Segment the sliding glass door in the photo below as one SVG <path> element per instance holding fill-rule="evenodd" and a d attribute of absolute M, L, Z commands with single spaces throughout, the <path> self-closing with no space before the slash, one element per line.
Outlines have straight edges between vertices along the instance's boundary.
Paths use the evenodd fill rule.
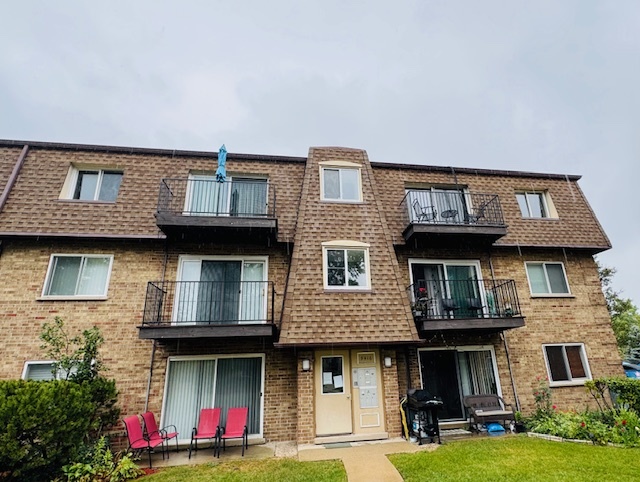
<path fill-rule="evenodd" d="M 219 322 L 253 322 L 265 320 L 266 305 L 265 260 L 221 260 L 199 259 L 183 259 L 181 263 L 174 310 L 174 318 L 176 322 L 210 323 Z"/>
<path fill-rule="evenodd" d="M 163 425 L 172 424 L 176 426 L 181 441 L 189 441 L 192 428 L 196 426 L 201 408 L 221 408 L 221 426 L 225 425 L 227 409 L 234 407 L 249 407 L 248 426 L 249 434 L 262 434 L 263 355 L 230 358 L 225 357 L 198 359 L 170 359 L 168 365 L 162 421 Z"/>
<path fill-rule="evenodd" d="M 267 209 L 268 183 L 266 178 L 228 177 L 225 182 L 217 182 L 214 175 L 196 174 L 190 174 L 187 183 L 184 212 L 188 215 L 205 216 L 224 216 L 257 217 L 266 215 Z"/>
<path fill-rule="evenodd" d="M 468 395 L 485 394 L 500 394 L 493 349 L 481 347 L 462 347 L 455 350 L 419 350 L 419 357 L 423 388 L 427 390 L 432 395 L 442 398 L 444 404 L 439 417 L 443 420 L 461 420 L 466 418 L 463 402 L 464 397 Z"/>
<path fill-rule="evenodd" d="M 459 262 L 417 262 L 411 262 L 411 271 L 414 287 L 418 290 L 424 289 L 428 303 L 428 316 L 461 318 L 479 316 L 483 306 L 478 274 L 479 270 L 477 263 Z"/>

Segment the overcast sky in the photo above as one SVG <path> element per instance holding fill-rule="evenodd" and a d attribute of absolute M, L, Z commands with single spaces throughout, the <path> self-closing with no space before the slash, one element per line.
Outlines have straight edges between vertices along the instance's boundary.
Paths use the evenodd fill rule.
<path fill-rule="evenodd" d="M 2 1 L 0 12 L 0 138 L 215 151 L 225 142 L 229 152 L 305 156 L 310 146 L 335 145 L 367 149 L 370 160 L 465 167 L 507 169 L 583 175 L 580 184 L 615 247 L 599 259 L 618 270 L 613 286 L 640 304 L 639 258 L 640 206 L 637 183 L 640 176 L 640 0 L 466 1 L 300 1 L 55 1 Z"/>

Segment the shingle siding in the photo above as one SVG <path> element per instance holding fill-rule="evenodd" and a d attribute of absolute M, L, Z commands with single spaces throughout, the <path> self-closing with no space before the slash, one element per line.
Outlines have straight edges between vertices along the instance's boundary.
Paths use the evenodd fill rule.
<path fill-rule="evenodd" d="M 534 408 L 533 391 L 538 376 L 547 376 L 542 347 L 544 343 L 584 343 L 593 377 L 621 375 L 620 361 L 592 254 L 608 248 L 610 244 L 577 184 L 578 177 L 527 173 L 371 164 L 363 150 L 338 148 L 310 148 L 308 159 L 229 154 L 227 172 L 266 175 L 276 190 L 277 239 L 253 244 L 250 232 L 236 242 L 220 242 L 214 233 L 195 242 L 165 238 L 155 221 L 160 181 L 166 177 L 186 177 L 191 170 L 215 171 L 216 153 L 62 145 L 33 142 L 0 217 L 0 346 L 4 355 L 0 364 L 0 379 L 19 378 L 25 361 L 45 358 L 38 339 L 42 324 L 62 315 L 71 333 L 97 325 L 106 337 L 103 353 L 108 376 L 116 378 L 123 414 L 140 413 L 145 407 L 153 342 L 138 339 L 148 281 L 176 280 L 180 256 L 268 256 L 268 277 L 275 285 L 275 319 L 282 331 L 273 339 L 188 339 L 156 342 L 148 406 L 158 413 L 162 408 L 168 360 L 171 356 L 258 354 L 265 356 L 264 437 L 269 440 L 313 441 L 315 434 L 314 370 L 302 371 L 302 359 L 314 360 L 314 348 L 339 346 L 350 349 L 367 345 L 392 358 L 392 368 L 381 366 L 385 429 L 392 437 L 400 434 L 398 399 L 410 386 L 421 386 L 418 349 L 463 346 L 493 346 L 503 397 L 513 402 L 517 396 L 525 413 Z M 514 279 L 526 326 L 499 334 L 445 333 L 418 335 L 406 289 L 411 282 L 409 258 L 429 260 L 479 260 L 482 279 Z M 435 246 L 425 243 L 406 243 L 402 234 L 408 223 L 403 199 L 406 188 L 459 185 L 473 192 L 499 194 L 508 233 L 491 246 L 466 242 Z M 111 254 L 115 257 L 106 301 L 53 301 L 40 299 L 50 258 L 53 253 Z M 322 242 L 348 240 L 369 244 L 371 289 L 363 292 L 330 292 L 323 287 Z M 71 164 L 122 169 L 125 175 L 115 204 L 59 200 Z M 352 204 L 320 201 L 320 161 L 347 161 L 361 165 L 364 202 Z M 531 297 L 525 267 L 527 261 L 563 262 L 572 296 Z M 547 190 L 558 212 L 559 219 L 522 219 L 514 192 L 524 190 Z M 0 140 L 0 193 L 10 175 L 25 143 Z M 563 408 L 582 408 L 592 401 L 582 386 L 553 388 L 554 403 Z"/>

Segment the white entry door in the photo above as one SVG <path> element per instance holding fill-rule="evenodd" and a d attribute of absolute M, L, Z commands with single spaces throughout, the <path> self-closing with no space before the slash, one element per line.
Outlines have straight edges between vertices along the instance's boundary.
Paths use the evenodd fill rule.
<path fill-rule="evenodd" d="M 316 434 L 319 436 L 351 434 L 353 430 L 352 419 L 351 390 L 349 350 L 335 350 L 330 352 L 318 351 L 315 357 L 316 401 Z"/>

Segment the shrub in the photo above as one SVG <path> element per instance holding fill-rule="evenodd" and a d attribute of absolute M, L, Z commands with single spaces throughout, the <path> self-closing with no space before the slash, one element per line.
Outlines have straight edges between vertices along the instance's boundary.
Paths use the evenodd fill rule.
<path fill-rule="evenodd" d="M 136 478 L 144 473 L 134 462 L 131 455 L 120 452 L 115 454 L 111 452 L 105 437 L 101 437 L 85 456 L 82 461 L 64 467 L 63 471 L 66 477 L 67 482 L 119 482 Z"/>
<path fill-rule="evenodd" d="M 0 381 L 0 462 L 0 472 L 9 480 L 32 481 L 49 480 L 59 473 L 62 466 L 77 455 L 86 434 L 94 408 L 89 391 L 81 385 L 66 381 L 57 381 L 43 382 L 18 380 Z"/>

